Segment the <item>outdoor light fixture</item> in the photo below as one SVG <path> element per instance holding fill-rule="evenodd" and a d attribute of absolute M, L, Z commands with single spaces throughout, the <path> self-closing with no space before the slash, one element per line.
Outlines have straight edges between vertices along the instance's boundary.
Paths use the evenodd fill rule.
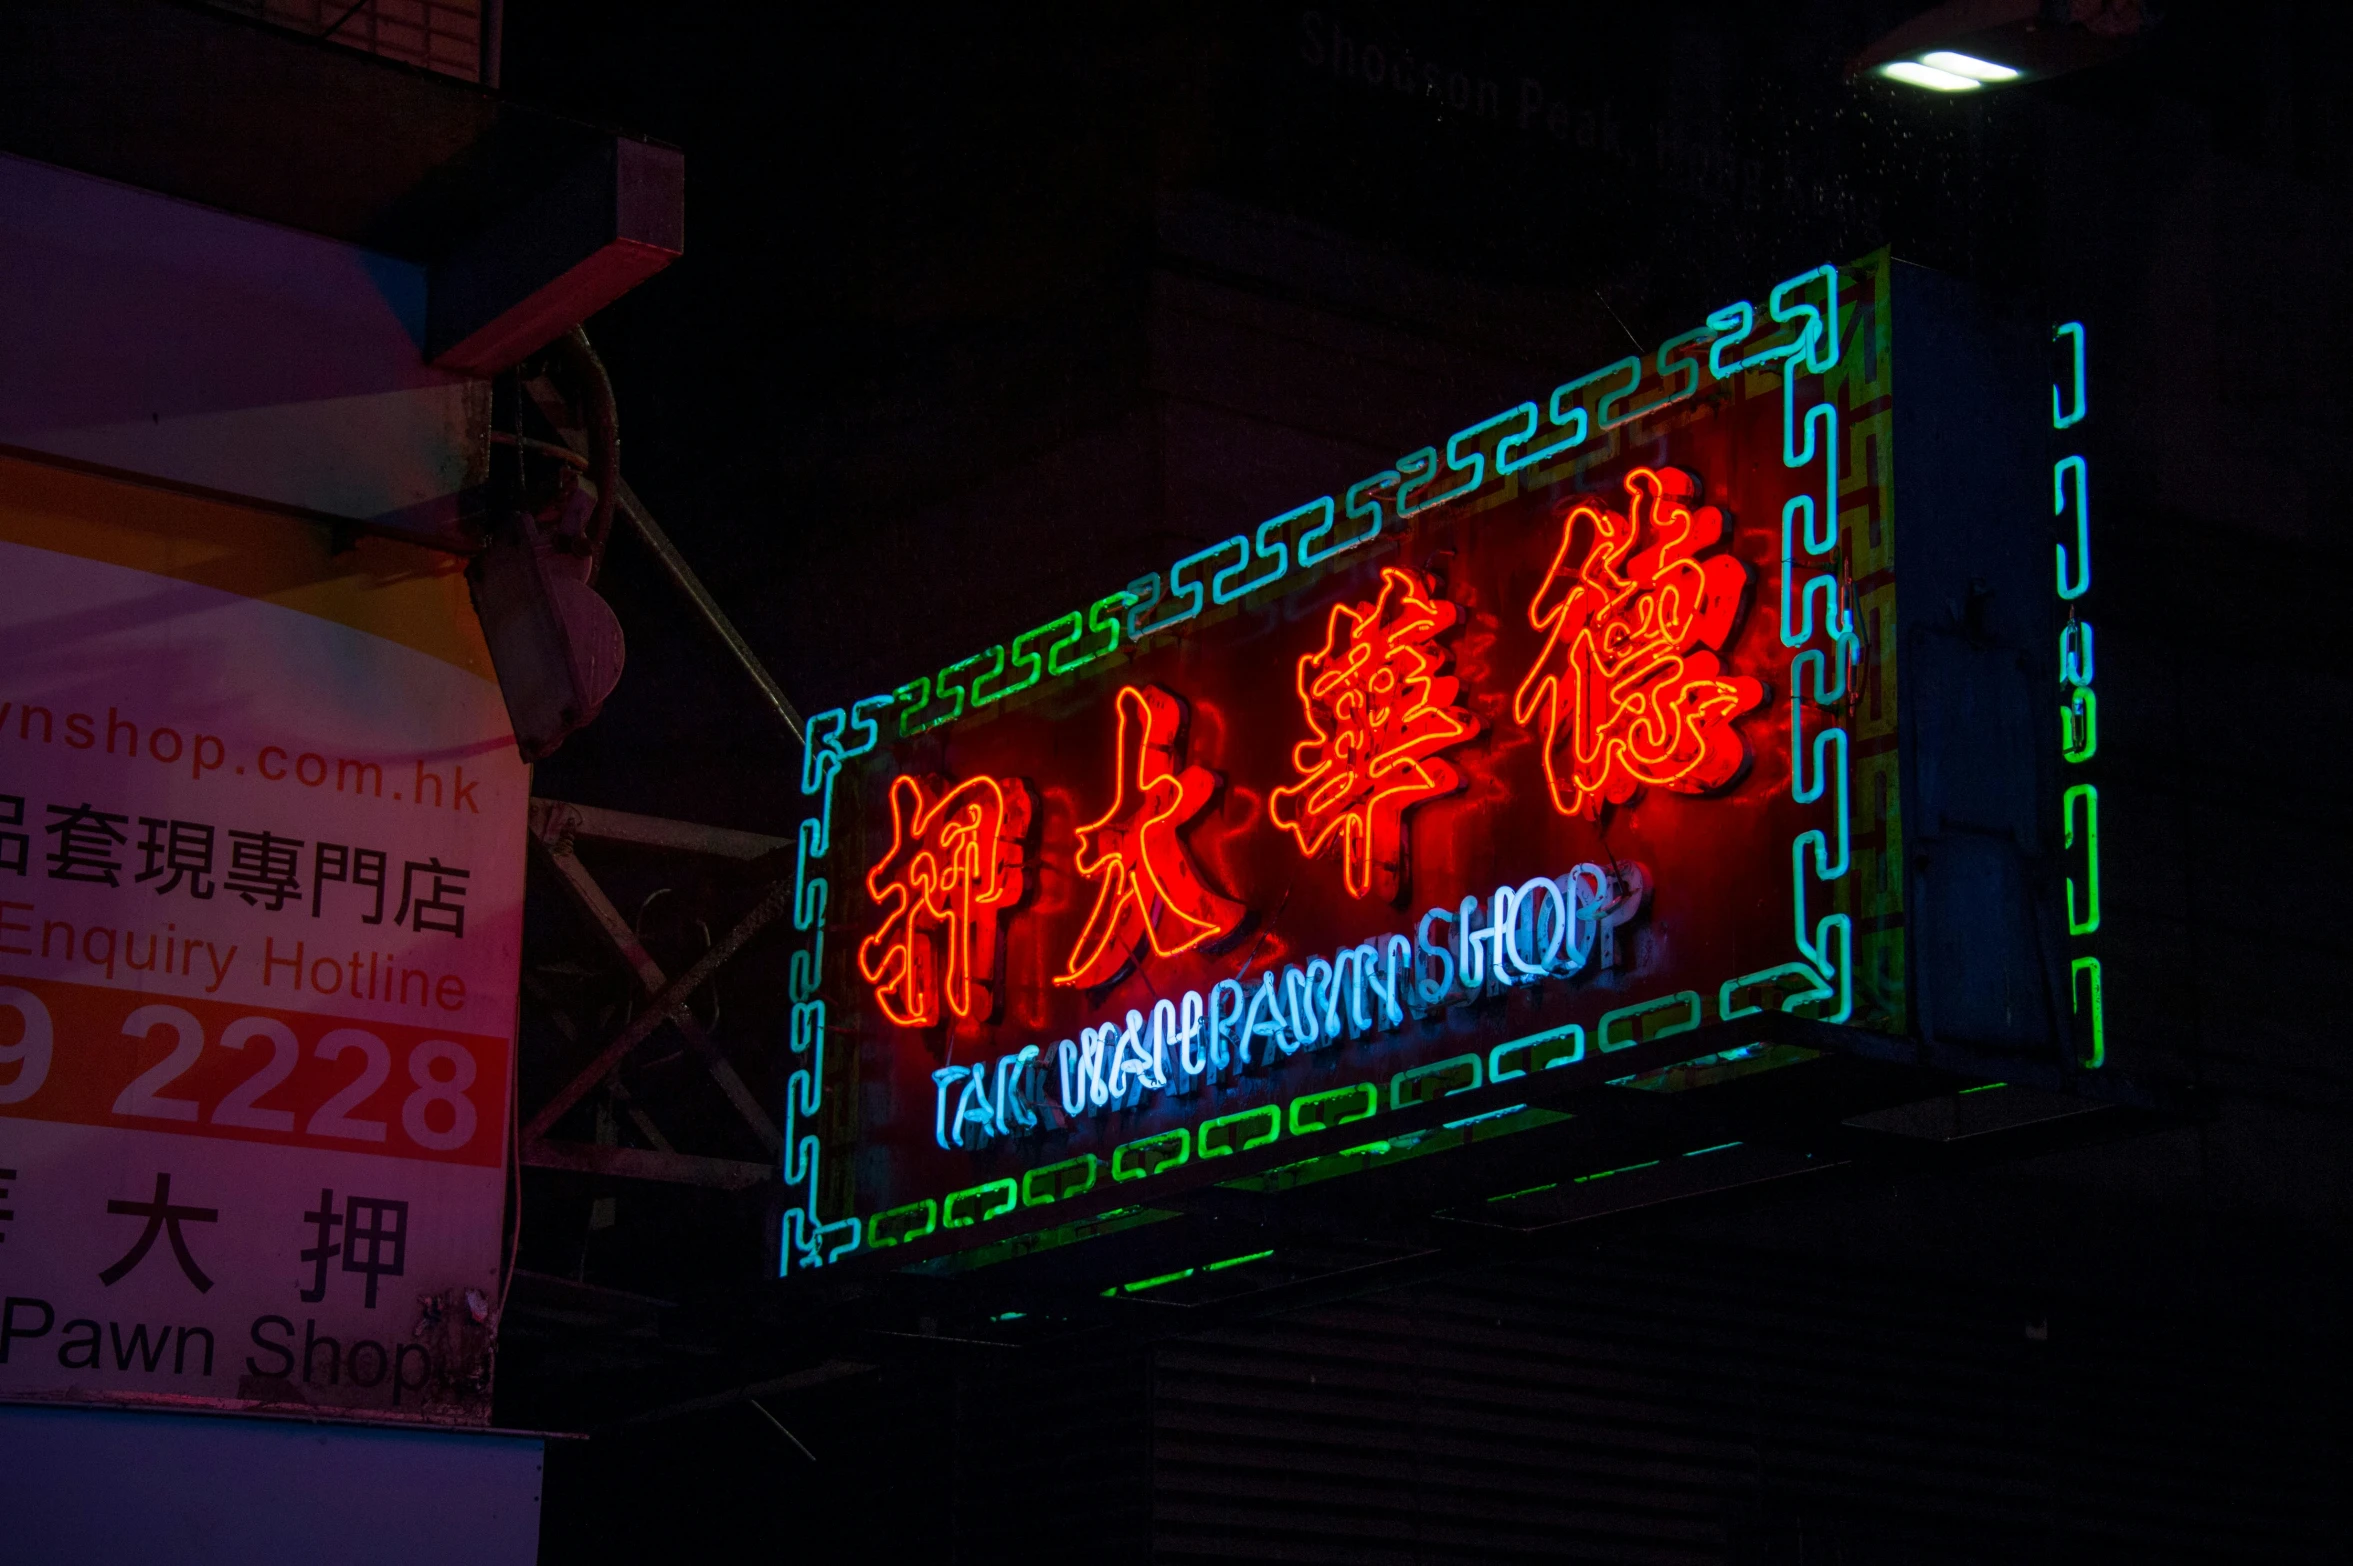
<path fill-rule="evenodd" d="M 1849 78 L 1870 75 L 1934 93 L 1955 94 L 2059 75 L 2110 59 L 2139 41 L 2156 19 L 2148 0 L 1947 0 L 1883 36 L 1850 63 Z"/>
<path fill-rule="evenodd" d="M 1985 85 L 1984 79 L 1954 72 L 1919 61 L 1898 61 L 1879 67 L 1879 74 L 1889 79 L 1938 92 L 1962 92 L 1978 90 Z M 2008 72 L 2013 77 L 2020 73 Z"/>
<path fill-rule="evenodd" d="M 2011 67 L 1950 50 L 1931 50 L 1916 60 L 1895 61 L 1879 67 L 1879 74 L 1889 79 L 1939 92 L 1976 91 L 1984 86 L 2022 79 L 2025 73 Z"/>
<path fill-rule="evenodd" d="M 1954 51 L 1940 50 L 1923 55 L 1921 62 L 1925 66 L 1982 83 L 1998 83 L 2019 79 L 2023 73 L 2010 67 Z"/>

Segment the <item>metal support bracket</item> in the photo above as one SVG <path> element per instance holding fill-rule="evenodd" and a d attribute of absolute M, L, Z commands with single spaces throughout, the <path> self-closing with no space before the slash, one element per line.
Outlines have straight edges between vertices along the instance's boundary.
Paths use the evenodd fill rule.
<path fill-rule="evenodd" d="M 581 826 L 578 809 L 560 802 L 534 799 L 530 806 L 532 841 L 544 864 L 551 868 L 600 935 L 607 951 L 629 970 L 647 1001 L 660 995 L 670 981 L 575 854 L 571 845 Z M 781 1133 L 738 1074 L 682 1001 L 667 1016 L 702 1060 L 709 1074 L 769 1152 L 782 1150 Z"/>

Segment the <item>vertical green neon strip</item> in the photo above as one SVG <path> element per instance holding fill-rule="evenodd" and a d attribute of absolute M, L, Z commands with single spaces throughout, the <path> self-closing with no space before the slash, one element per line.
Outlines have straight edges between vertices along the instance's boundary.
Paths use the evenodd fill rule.
<path fill-rule="evenodd" d="M 2078 765 L 2087 762 L 2096 755 L 2098 742 L 2097 709 L 2096 693 L 2089 687 L 2079 687 L 2070 692 L 2070 700 L 2060 708 L 2063 754 L 2067 762 Z"/>
<path fill-rule="evenodd" d="M 2072 555 L 2067 542 L 2057 545 L 2057 595 L 2067 606 L 2067 623 L 2061 634 L 2061 738 L 2064 763 L 2077 767 L 2093 761 L 2098 749 L 2098 706 L 2095 691 L 2091 624 L 2078 618 L 2075 604 L 2092 589 L 2088 504 L 2089 462 L 2081 453 L 2061 457 L 2053 466 L 2053 511 L 2064 532 L 2072 501 Z M 2071 853 L 2077 846 L 2079 813 L 2083 840 L 2082 887 L 2071 867 L 2064 881 L 2070 937 L 2093 936 L 2101 926 L 2098 797 L 2096 783 L 2084 782 L 2067 787 L 2062 798 L 2063 842 Z M 2084 954 L 2070 959 L 2070 1001 L 2079 1039 L 2088 1028 L 2088 1049 L 2077 1056 L 2083 1069 L 2100 1069 L 2106 1057 L 2102 962 L 2097 955 Z M 2054 382 L 2051 391 L 2051 429 L 2065 432 L 2088 417 L 2087 334 L 2082 320 L 2055 325 L 2051 339 L 2068 347 L 2067 386 Z"/>
<path fill-rule="evenodd" d="M 2082 981 L 2088 975 L 2088 999 L 2091 1042 L 2090 1054 L 2080 1062 L 2087 1069 L 2099 1069 L 2104 1063 L 2104 1012 L 2101 963 L 2095 955 L 2074 958 L 2071 968 L 2071 1011 L 2080 1016 L 2085 1008 L 2085 987 Z"/>
<path fill-rule="evenodd" d="M 2094 784 L 2078 784 L 2068 789 L 2063 800 L 2064 846 L 2072 851 L 2077 841 L 2077 805 L 2080 800 L 2083 806 L 2087 893 L 2079 913 L 2076 882 L 2072 873 L 2066 879 L 2066 899 L 2070 935 L 2089 935 L 2100 928 L 2100 875 L 2098 825 L 2098 794 Z"/>

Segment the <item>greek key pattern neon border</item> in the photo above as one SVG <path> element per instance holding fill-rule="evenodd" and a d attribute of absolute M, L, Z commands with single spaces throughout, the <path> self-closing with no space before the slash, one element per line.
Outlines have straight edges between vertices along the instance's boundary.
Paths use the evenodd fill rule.
<path fill-rule="evenodd" d="M 887 1249 L 1115 1186 L 1147 1181 L 1191 1163 L 1351 1126 L 1389 1111 L 1578 1062 L 1588 1055 L 1699 1029 L 1712 1005 L 1726 1022 L 1774 1008 L 1840 1024 L 1855 1018 L 1858 958 L 1874 949 L 1900 953 L 1900 916 L 1886 866 L 1901 859 L 1894 800 L 1892 485 L 1886 454 L 1891 382 L 1884 252 L 1847 271 L 1826 263 L 1772 288 L 1762 316 L 1750 300 L 1729 304 L 1647 356 L 1634 354 L 1465 428 L 1332 495 L 1295 507 L 1001 645 L 809 721 L 800 785 L 810 813 L 798 826 L 793 928 L 807 943 L 790 955 L 792 1070 L 785 1099 L 780 1273 L 826 1267 L 861 1249 Z M 1801 805 L 1830 801 L 1830 820 L 1791 841 L 1792 960 L 1728 978 L 1710 995 L 1688 990 L 1641 1000 L 1603 1015 L 1592 1036 L 1573 1023 L 1470 1054 L 1145 1136 L 1098 1156 L 1085 1154 L 865 1216 L 821 1217 L 826 1027 L 824 928 L 834 786 L 844 764 L 877 748 L 886 720 L 905 738 L 1076 673 L 1120 648 L 1281 588 L 1438 506 L 1502 491 L 1524 470 L 1582 455 L 1604 460 L 1621 442 L 1587 443 L 1692 398 L 1704 384 L 1779 372 L 1783 462 L 1797 486 L 1782 512 L 1778 588 L 1787 671 L 1793 796 Z M 1878 960 L 1874 1023 L 1901 1026 L 1900 961 Z M 1858 843 L 1853 812 L 1858 761 L 1877 803 L 1868 837 Z M 1837 402 L 1841 394 L 1864 438 L 1850 442 Z M 1861 753 L 1851 736 L 1868 682 Z"/>
<path fill-rule="evenodd" d="M 2084 614 L 2093 586 L 2090 463 L 2080 451 L 2057 457 L 2052 468 L 2052 507 L 2057 533 L 2054 588 L 2067 616 L 2059 638 L 2060 719 L 2064 775 L 2061 802 L 2062 846 L 2066 856 L 2065 905 L 2068 924 L 2070 1010 L 2077 1020 L 2078 1062 L 2086 1069 L 2098 1069 L 2105 1063 L 2105 1024 L 2102 964 L 2093 939 L 2101 930 L 2099 796 L 2094 767 L 2099 744 L 2095 627 Z M 2068 445 L 2079 444 L 2082 437 L 2066 435 L 2089 417 L 2086 329 L 2082 320 L 2059 323 L 2051 333 L 2065 367 L 2051 389 L 2051 429 Z"/>

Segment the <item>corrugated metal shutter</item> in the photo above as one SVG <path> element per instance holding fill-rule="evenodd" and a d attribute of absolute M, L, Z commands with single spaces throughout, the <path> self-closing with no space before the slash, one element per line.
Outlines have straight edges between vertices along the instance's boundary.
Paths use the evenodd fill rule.
<path fill-rule="evenodd" d="M 1157 1558 L 1411 1564 L 1582 1559 L 1668 1563 L 2342 1560 L 2346 1509 L 2342 1439 L 2312 1427 L 2317 1403 L 2205 1342 L 2188 1354 L 2114 1320 L 2060 1321 L 2038 1342 L 2015 1304 L 1888 1275 L 1846 1275 L 1784 1258 L 1615 1250 L 1582 1262 L 1500 1269 L 1162 1345 L 1155 1358 L 1153 1512 Z"/>
<path fill-rule="evenodd" d="M 969 1363 L 955 1379 L 954 1464 L 929 1464 L 952 1512 L 954 1549 L 942 1566 L 1050 1566 L 1148 1560 L 1151 1442 L 1148 1359 L 1141 1351 L 1114 1349 L 1090 1354 L 1002 1352 L 998 1362 Z"/>

